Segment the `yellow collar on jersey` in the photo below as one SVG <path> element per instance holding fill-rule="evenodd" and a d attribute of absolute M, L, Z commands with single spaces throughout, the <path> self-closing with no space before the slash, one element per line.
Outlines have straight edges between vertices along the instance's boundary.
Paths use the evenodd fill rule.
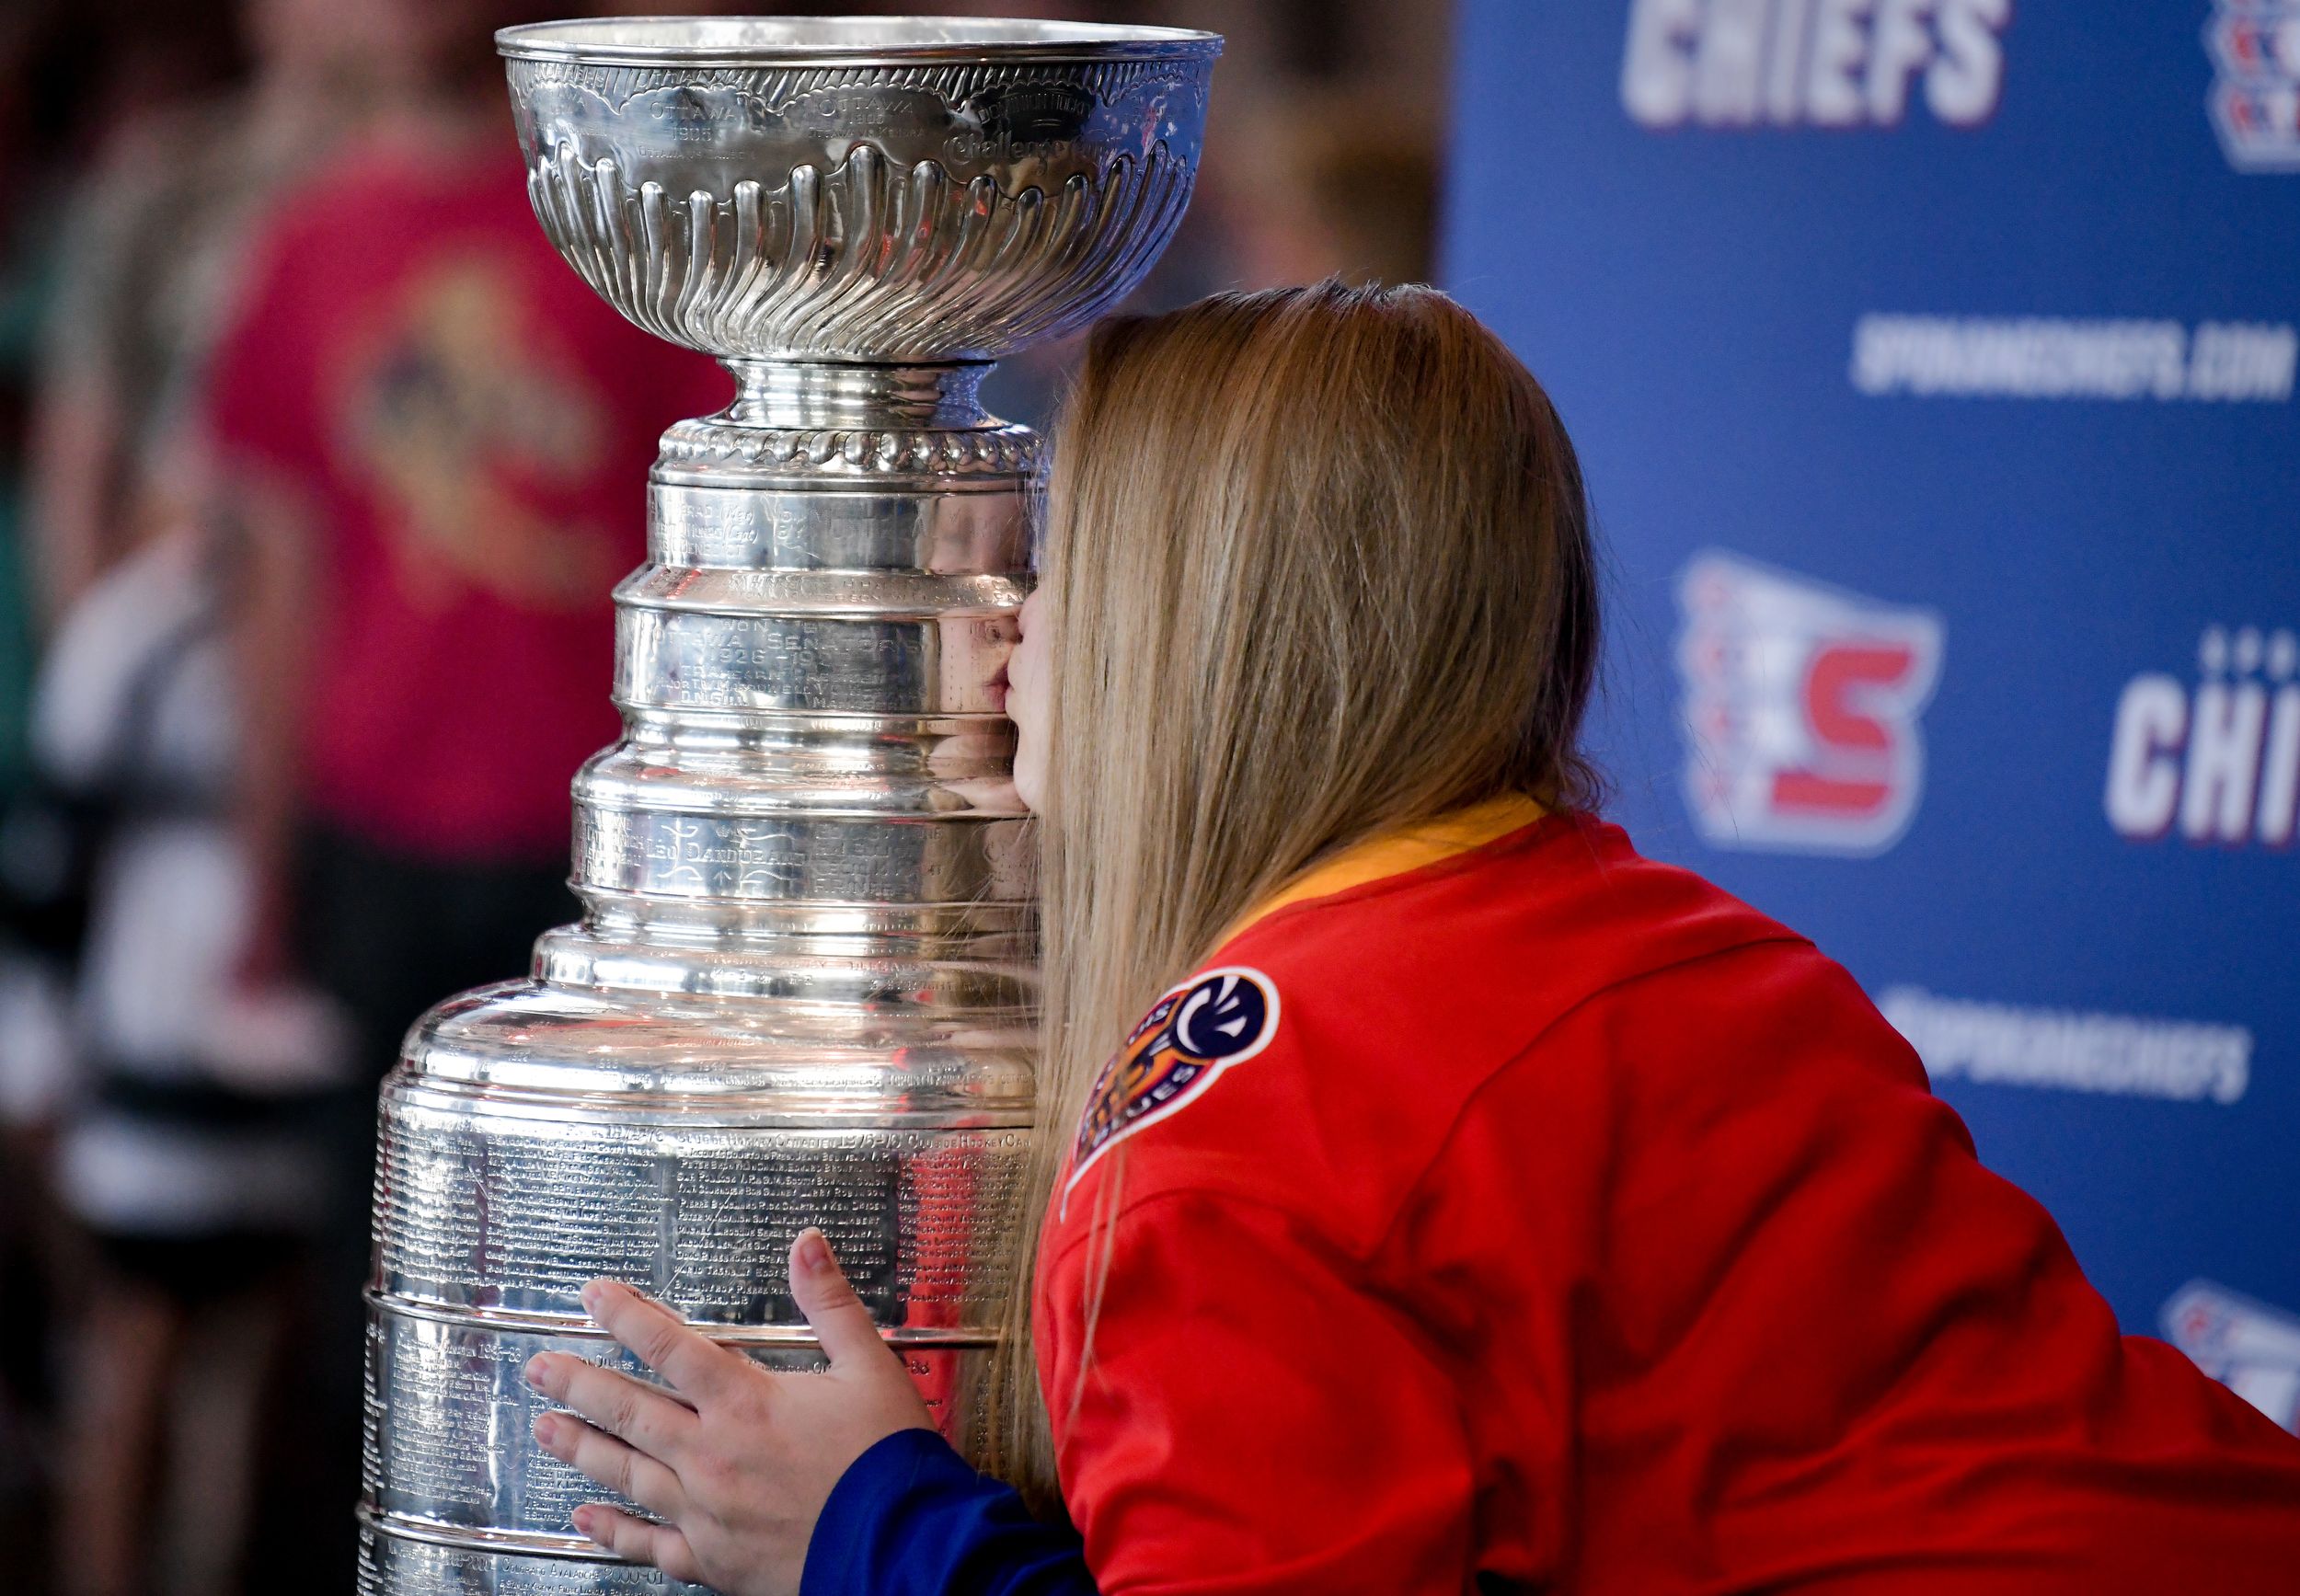
<path fill-rule="evenodd" d="M 1486 845 L 1537 821 L 1547 812 L 1539 802 L 1520 794 L 1507 794 L 1409 826 L 1377 835 L 1351 845 L 1313 866 L 1236 920 L 1217 941 L 1218 947 L 1281 909 L 1432 865 Z"/>

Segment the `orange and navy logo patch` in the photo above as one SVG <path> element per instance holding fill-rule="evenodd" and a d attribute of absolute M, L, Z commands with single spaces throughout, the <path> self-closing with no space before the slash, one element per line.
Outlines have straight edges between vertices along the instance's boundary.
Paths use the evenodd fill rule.
<path fill-rule="evenodd" d="M 1247 967 L 1227 967 L 1202 972 L 1162 996 L 1098 1075 L 1077 1136 L 1065 1197 L 1097 1158 L 1124 1138 L 1181 1108 L 1204 1090 L 1225 1068 L 1251 1058 L 1270 1044 L 1280 1020 L 1280 999 L 1273 982 L 1262 972 Z"/>

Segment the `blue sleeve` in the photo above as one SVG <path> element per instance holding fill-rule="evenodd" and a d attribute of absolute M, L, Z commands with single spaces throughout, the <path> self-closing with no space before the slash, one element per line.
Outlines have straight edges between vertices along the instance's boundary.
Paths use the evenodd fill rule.
<path fill-rule="evenodd" d="M 935 1431 L 911 1429 L 886 1437 L 859 1456 L 834 1486 L 813 1532 L 806 1556 L 799 1596 L 1099 1596 L 1074 1530 L 1040 1523 L 1011 1487 L 978 1474 Z"/>

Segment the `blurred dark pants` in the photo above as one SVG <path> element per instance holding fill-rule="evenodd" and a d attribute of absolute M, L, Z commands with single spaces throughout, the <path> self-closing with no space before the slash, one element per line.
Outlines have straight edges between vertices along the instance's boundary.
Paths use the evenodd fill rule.
<path fill-rule="evenodd" d="M 361 1297 L 368 1273 L 377 1089 L 411 1024 L 431 1005 L 466 988 L 524 975 L 537 935 L 577 915 L 564 855 L 543 861 L 449 863 L 401 855 L 345 835 L 319 831 L 308 837 L 302 860 L 296 946 L 307 978 L 339 1003 L 350 1017 L 359 1068 L 358 1085 L 326 1106 L 329 1203 L 290 1389 L 302 1394 L 273 1429 L 284 1450 L 265 1481 L 249 1584 L 252 1596 L 351 1588 L 362 1422 L 364 1311 Z"/>

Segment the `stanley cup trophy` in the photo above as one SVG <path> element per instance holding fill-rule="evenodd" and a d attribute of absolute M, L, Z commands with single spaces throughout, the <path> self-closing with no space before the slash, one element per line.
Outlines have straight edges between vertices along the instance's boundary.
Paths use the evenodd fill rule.
<path fill-rule="evenodd" d="M 660 1573 L 615 1562 L 571 1528 L 571 1509 L 604 1493 L 535 1446 L 523 1362 L 546 1349 L 632 1366 L 587 1320 L 577 1292 L 595 1275 L 629 1280 L 770 1368 L 821 1366 L 786 1287 L 787 1249 L 801 1226 L 819 1223 L 951 1435 L 965 1436 L 1014 1270 L 1012 1227 L 1031 1121 L 1035 884 L 1000 686 L 1028 578 L 1037 437 L 983 413 L 974 393 L 991 361 L 1085 325 L 1138 282 L 1172 233 L 1191 192 L 1217 37 L 1179 31 L 981 20 L 716 18 L 581 21 L 513 28 L 500 35 L 535 212 L 566 261 L 637 325 L 723 361 L 739 390 L 725 411 L 673 426 L 649 481 L 649 561 L 618 587 L 615 695 L 627 732 L 575 779 L 573 878 L 583 917 L 541 938 L 531 978 L 453 998 L 420 1021 L 383 1093 L 370 1294 L 362 1596 L 550 1596 L 674 1590 Z"/>

